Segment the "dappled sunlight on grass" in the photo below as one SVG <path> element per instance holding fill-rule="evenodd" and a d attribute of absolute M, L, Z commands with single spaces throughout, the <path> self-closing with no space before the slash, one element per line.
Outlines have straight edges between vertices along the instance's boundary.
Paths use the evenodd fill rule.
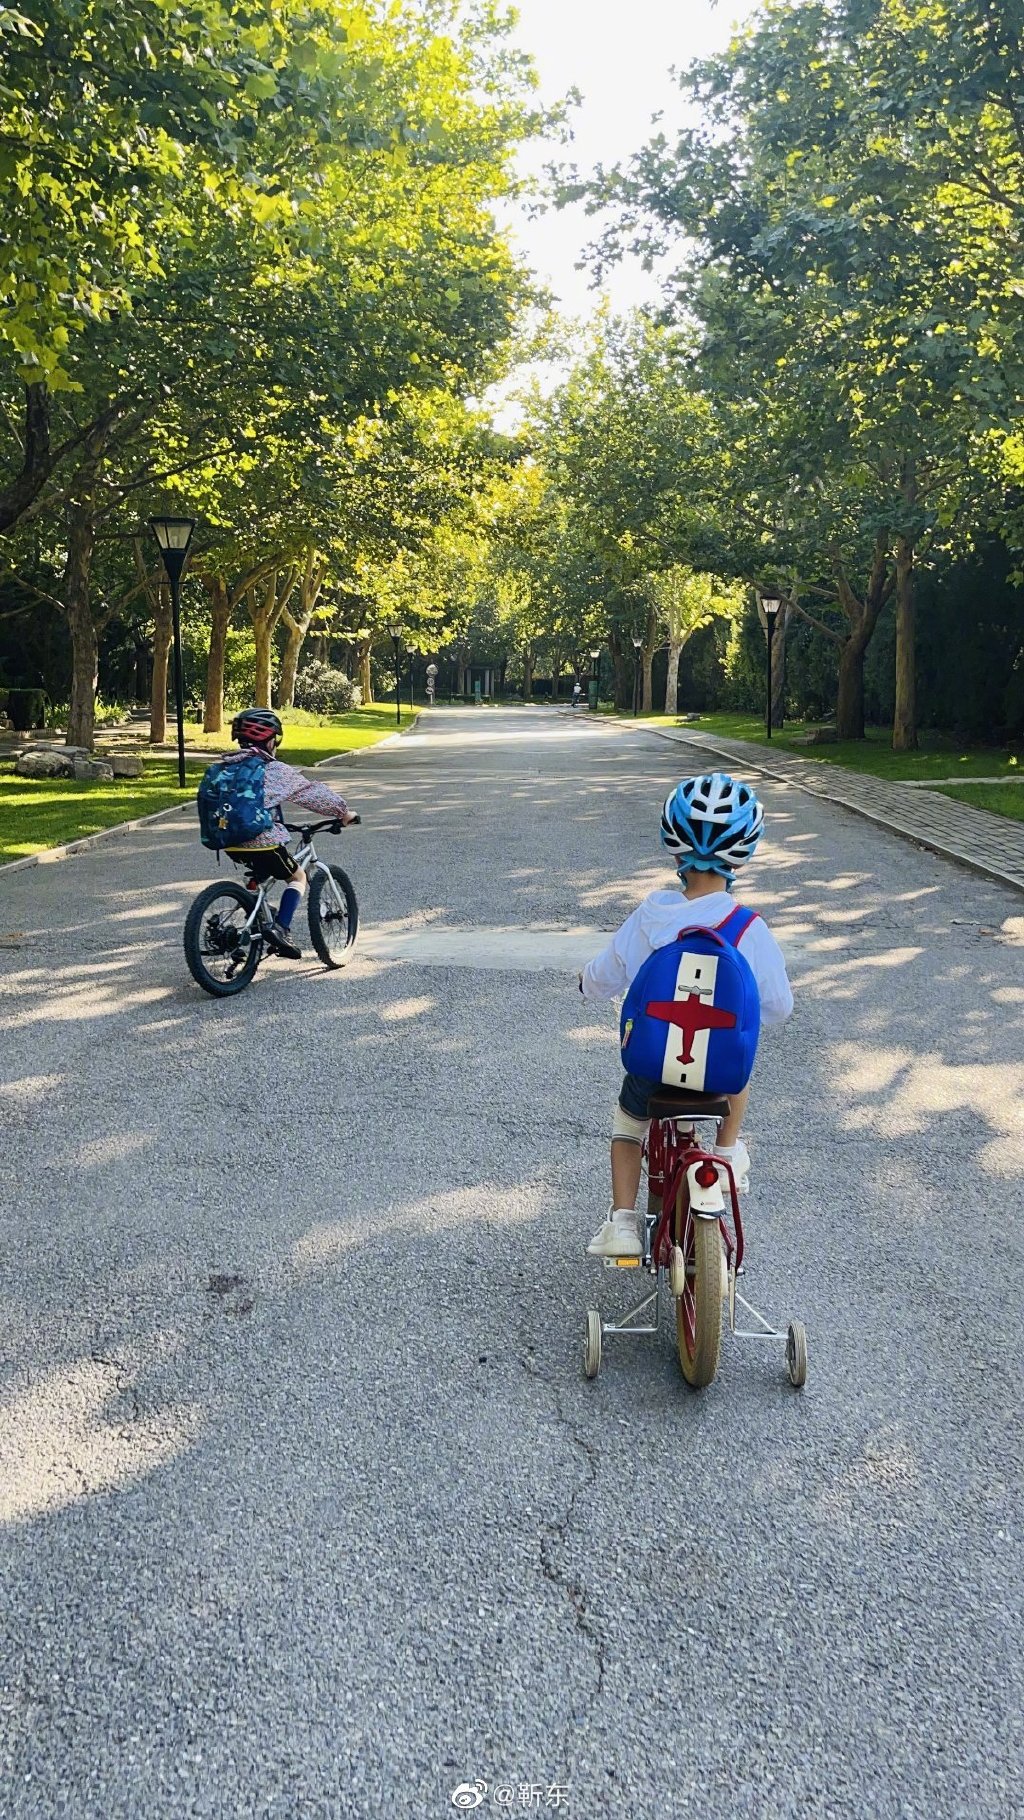
<path fill-rule="evenodd" d="M 926 728 L 919 731 L 919 747 L 913 752 L 897 753 L 892 750 L 891 728 L 868 727 L 865 740 L 847 740 L 808 745 L 802 738 L 808 728 L 801 723 L 788 722 L 775 730 L 769 746 L 763 720 L 757 716 L 725 711 L 701 715 L 696 721 L 683 723 L 678 717 L 652 716 L 641 719 L 680 727 L 689 735 L 744 741 L 781 752 L 894 780 L 933 780 L 954 777 L 1016 776 L 1022 755 L 1004 746 L 969 745 L 951 735 Z"/>
<path fill-rule="evenodd" d="M 84 839 L 114 826 L 192 802 L 204 767 L 215 754 L 233 749 L 229 730 L 205 735 L 197 724 L 186 724 L 187 745 L 204 749 L 205 755 L 187 758 L 185 790 L 178 788 L 176 760 L 165 749 L 149 749 L 142 727 L 135 747 L 145 766 L 143 777 L 116 779 L 111 783 L 58 779 L 25 779 L 8 770 L 0 774 L 0 864 Z M 371 707 L 320 722 L 310 715 L 301 725 L 286 719 L 286 734 L 281 756 L 301 767 L 379 743 L 396 731 L 393 708 Z M 403 713 L 403 727 L 412 724 L 409 710 Z M 97 745 L 103 747 L 102 730 L 98 731 Z"/>

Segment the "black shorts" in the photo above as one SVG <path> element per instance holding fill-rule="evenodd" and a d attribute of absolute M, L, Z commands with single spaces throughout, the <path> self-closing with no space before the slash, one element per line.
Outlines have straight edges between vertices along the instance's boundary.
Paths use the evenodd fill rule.
<path fill-rule="evenodd" d="M 243 868 L 260 883 L 278 879 L 287 881 L 294 877 L 299 868 L 293 856 L 282 846 L 250 849 L 228 848 L 224 850 L 232 861 Z"/>
<path fill-rule="evenodd" d="M 634 1117 L 641 1119 L 649 1117 L 648 1105 L 652 1094 L 663 1090 L 663 1083 L 638 1076 L 627 1072 L 624 1077 L 618 1103 L 622 1111 Z"/>

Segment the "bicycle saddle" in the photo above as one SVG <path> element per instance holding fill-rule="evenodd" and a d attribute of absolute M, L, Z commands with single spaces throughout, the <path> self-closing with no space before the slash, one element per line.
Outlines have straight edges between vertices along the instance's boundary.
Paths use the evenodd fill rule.
<path fill-rule="evenodd" d="M 730 1112 L 730 1100 L 724 1096 L 706 1094 L 663 1086 L 651 1095 L 648 1104 L 648 1115 L 653 1119 L 677 1118 L 682 1116 L 725 1118 Z"/>

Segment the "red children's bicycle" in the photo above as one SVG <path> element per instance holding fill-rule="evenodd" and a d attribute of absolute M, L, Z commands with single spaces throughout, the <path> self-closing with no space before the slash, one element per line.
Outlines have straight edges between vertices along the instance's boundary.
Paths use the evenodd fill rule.
<path fill-rule="evenodd" d="M 738 1194 L 731 1166 L 700 1147 L 693 1120 L 723 1118 L 729 1111 L 728 1099 L 665 1088 L 650 1099 L 652 1122 L 645 1151 L 648 1185 L 643 1258 L 603 1259 L 604 1269 L 643 1268 L 654 1278 L 654 1286 L 618 1320 L 605 1321 L 598 1309 L 588 1309 L 584 1364 L 586 1377 L 595 1378 L 601 1367 L 603 1339 L 612 1335 L 655 1335 L 659 1330 L 661 1276 L 665 1273 L 675 1303 L 678 1355 L 685 1381 L 695 1389 L 711 1384 L 720 1364 L 724 1304 L 731 1330 L 738 1338 L 785 1340 L 788 1377 L 795 1388 L 803 1388 L 807 1373 L 807 1342 L 804 1324 L 794 1320 L 783 1335 L 737 1291 L 737 1277 L 744 1273 L 744 1235 Z M 757 1325 L 736 1327 L 737 1306 Z"/>

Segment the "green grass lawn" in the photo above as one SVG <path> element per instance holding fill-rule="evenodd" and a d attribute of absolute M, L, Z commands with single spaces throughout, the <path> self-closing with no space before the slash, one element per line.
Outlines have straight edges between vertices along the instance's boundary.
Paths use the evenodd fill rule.
<path fill-rule="evenodd" d="M 117 780 L 112 783 L 90 783 L 67 779 L 29 779 L 14 775 L 11 760 L 0 773 L 0 864 L 98 833 L 105 828 L 193 800 L 205 761 L 189 759 L 186 766 L 187 786 L 183 792 L 177 785 L 177 762 L 163 751 L 151 756 L 144 751 L 145 774 L 142 778 Z M 282 758 L 304 767 L 335 754 L 369 746 L 397 731 L 394 704 L 389 707 L 367 707 L 322 723 L 310 715 L 286 714 Z M 230 736 L 204 735 L 199 727 L 185 724 L 188 745 L 202 745 L 212 752 L 231 749 Z M 403 727 L 409 726 L 415 716 L 407 706 L 403 711 Z M 104 731 L 97 732 L 97 746 L 104 746 Z"/>
<path fill-rule="evenodd" d="M 771 744 L 777 749 L 894 780 L 963 778 L 1024 775 L 1024 754 L 998 747 L 964 743 L 947 734 L 922 731 L 920 750 L 905 755 L 892 752 L 889 729 L 869 728 L 865 741 L 845 741 L 817 746 L 804 746 L 796 736 L 808 729 L 791 722 L 780 732 L 774 732 Z M 651 724 L 678 726 L 687 732 L 739 739 L 767 746 L 763 719 L 737 713 L 715 712 L 688 723 L 665 715 L 640 716 Z M 989 792 L 993 796 L 1006 793 L 998 785 Z"/>
<path fill-rule="evenodd" d="M 362 708 L 324 720 L 301 710 L 287 710 L 282 715 L 286 732 L 280 748 L 281 758 L 295 765 L 308 766 L 337 753 L 368 747 L 399 731 L 394 703 Z M 198 724 L 185 722 L 186 745 L 220 751 L 233 750 L 229 715 L 222 734 L 205 734 Z M 402 706 L 401 729 L 407 729 L 418 714 L 407 703 Z M 169 744 L 174 745 L 175 736 L 172 727 L 169 732 Z M 102 745 L 102 735 L 97 735 L 97 743 Z"/>
<path fill-rule="evenodd" d="M 947 787 L 940 793 L 1008 818 L 1024 821 L 1024 791 L 1012 785 L 967 784 Z"/>

